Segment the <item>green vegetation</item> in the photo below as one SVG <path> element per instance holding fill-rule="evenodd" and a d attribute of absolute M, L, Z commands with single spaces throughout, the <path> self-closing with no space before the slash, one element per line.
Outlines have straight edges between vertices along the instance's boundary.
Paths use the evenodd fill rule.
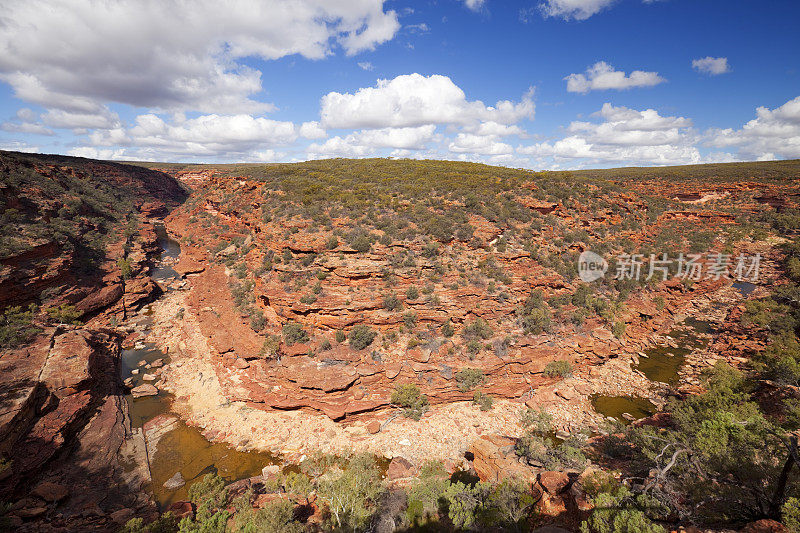
<path fill-rule="evenodd" d="M 572 366 L 568 361 L 559 360 L 548 362 L 543 371 L 543 374 L 548 377 L 569 377 L 572 372 Z"/>
<path fill-rule="evenodd" d="M 473 389 L 485 381 L 486 377 L 483 371 L 479 369 L 465 368 L 455 374 L 455 378 L 457 382 L 459 391 L 463 392 L 467 392 Z"/>
<path fill-rule="evenodd" d="M 364 529 L 373 514 L 377 498 L 382 491 L 379 469 L 370 455 L 360 454 L 351 458 L 343 472 L 337 477 L 321 482 L 318 489 L 318 493 L 329 509 L 331 516 L 331 525 L 338 529 L 354 531 Z"/>
<path fill-rule="evenodd" d="M 132 267 L 131 263 L 128 259 L 124 258 L 120 258 L 117 263 L 118 269 L 119 267 L 121 277 L 125 280 L 130 279 L 132 274 Z"/>
<path fill-rule="evenodd" d="M 69 324 L 80 325 L 80 319 L 83 315 L 83 313 L 75 308 L 75 306 L 66 304 L 59 305 L 61 306 L 47 308 L 46 312 L 51 321 L 60 324 Z"/>
<path fill-rule="evenodd" d="M 526 433 L 517 442 L 515 448 L 516 453 L 531 465 L 553 471 L 562 471 L 568 469 L 579 469 L 584 467 L 589 463 L 584 453 L 585 439 L 583 435 L 571 436 L 559 445 L 553 445 L 549 437 L 553 430 L 551 425 L 552 417 L 543 411 L 536 411 L 529 408 L 522 413 L 520 419 L 522 424 L 526 429 Z"/>
<path fill-rule="evenodd" d="M 518 311 L 519 319 L 522 327 L 526 334 L 532 334 L 534 335 L 549 331 L 552 323 L 552 318 L 549 306 L 545 303 L 542 290 L 536 290 L 531 292 Z"/>
<path fill-rule="evenodd" d="M 491 328 L 485 320 L 481 318 L 476 318 L 473 322 L 466 324 L 462 330 L 461 334 L 464 339 L 469 341 L 472 340 L 485 340 L 491 338 L 493 332 Z"/>
<path fill-rule="evenodd" d="M 32 323 L 38 311 L 36 304 L 32 304 L 25 310 L 20 306 L 14 306 L 6 308 L 0 316 L 0 348 L 8 349 L 30 341 L 36 335 L 41 332 L 41 328 L 37 327 Z"/>
<path fill-rule="evenodd" d="M 493 403 L 493 398 L 490 396 L 479 391 L 476 391 L 473 396 L 473 403 L 479 407 L 481 411 L 488 411 L 492 409 Z"/>
<path fill-rule="evenodd" d="M 359 324 L 355 326 L 350 330 L 348 340 L 351 347 L 357 350 L 361 350 L 372 344 L 377 334 L 377 332 L 368 326 Z"/>
<path fill-rule="evenodd" d="M 428 408 L 428 400 L 426 396 L 422 394 L 417 386 L 412 384 L 404 384 L 396 387 L 391 396 L 391 403 L 403 408 L 403 415 L 414 420 L 419 420 Z"/>
<path fill-rule="evenodd" d="M 289 321 L 283 325 L 282 330 L 285 343 L 290 346 L 297 343 L 305 343 L 309 341 L 308 333 L 303 329 L 301 325 L 293 321 Z"/>

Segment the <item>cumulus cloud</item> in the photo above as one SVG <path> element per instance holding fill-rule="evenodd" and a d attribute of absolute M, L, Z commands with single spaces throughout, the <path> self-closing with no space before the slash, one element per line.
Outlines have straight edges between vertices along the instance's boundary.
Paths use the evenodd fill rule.
<path fill-rule="evenodd" d="M 615 107 L 607 102 L 594 116 L 603 119 L 599 122 L 577 121 L 571 123 L 567 129 L 571 135 L 553 142 L 545 142 L 517 148 L 517 153 L 539 157 L 551 157 L 557 160 L 586 160 L 591 163 L 599 164 L 614 163 L 657 165 L 696 163 L 702 160 L 699 150 L 694 146 L 697 137 L 692 128 L 691 120 L 683 117 L 666 117 L 651 109 L 640 111 L 624 107 Z"/>
<path fill-rule="evenodd" d="M 293 123 L 253 117 L 249 115 L 204 115 L 188 120 L 176 115 L 170 123 L 154 113 L 136 116 L 135 125 L 129 128 L 119 127 L 111 129 L 94 131 L 88 135 L 90 147 L 81 147 L 87 152 L 91 147 L 107 155 L 105 148 L 113 149 L 124 148 L 124 152 L 112 152 L 122 157 L 136 157 L 141 159 L 162 160 L 203 157 L 211 159 L 221 157 L 232 159 L 253 160 L 254 154 L 272 149 L 275 145 L 284 145 L 294 142 L 298 136 L 297 128 Z"/>
<path fill-rule="evenodd" d="M 730 68 L 726 57 L 720 57 L 716 58 L 709 56 L 706 57 L 692 60 L 692 67 L 699 72 L 710 75 L 717 75 L 730 72 Z"/>
<path fill-rule="evenodd" d="M 349 56 L 392 39 L 400 27 L 395 11 L 384 11 L 383 0 L 357 0 L 335 3 L 324 0 L 250 0 L 181 2 L 172 0 L 59 1 L 53 0 L 11 0 L 4 5 L 0 46 L 0 78 L 11 85 L 19 99 L 64 111 L 97 114 L 103 103 L 115 102 L 162 110 L 194 110 L 210 113 L 266 112 L 271 106 L 251 98 L 261 90 L 261 73 L 239 61 L 250 56 L 271 60 L 295 54 L 320 60 L 340 47 Z"/>
<path fill-rule="evenodd" d="M 800 96 L 799 96 L 774 109 L 759 106 L 756 110 L 756 118 L 748 122 L 740 129 L 713 129 L 708 131 L 706 135 L 706 145 L 721 148 L 737 148 L 740 155 L 745 157 L 766 160 L 785 158 L 800 158 Z"/>
<path fill-rule="evenodd" d="M 567 20 L 585 20 L 613 4 L 616 0 L 547 0 L 539 5 L 540 10 L 545 17 L 558 17 Z"/>
<path fill-rule="evenodd" d="M 459 133 L 453 141 L 448 146 L 449 151 L 457 153 L 465 153 L 485 155 L 494 155 L 509 154 L 513 153 L 513 147 L 509 144 L 499 141 L 496 135 L 480 135 L 465 133 Z"/>
<path fill-rule="evenodd" d="M 567 91 L 585 94 L 593 90 L 605 90 L 612 89 L 621 90 L 639 87 L 651 87 L 667 81 L 656 72 L 634 71 L 627 75 L 622 71 L 615 71 L 614 67 L 603 61 L 599 61 L 587 69 L 585 74 L 571 74 L 564 78 L 567 82 Z"/>
<path fill-rule="evenodd" d="M 420 150 L 425 149 L 430 141 L 434 139 L 436 126 L 431 124 L 417 127 L 387 128 L 362 130 L 346 136 L 337 136 L 329 138 L 323 143 L 313 143 L 308 148 L 308 152 L 311 158 L 339 156 L 348 157 L 362 157 L 367 155 L 378 156 L 378 149 L 391 148 L 407 153 L 413 150 Z"/>
<path fill-rule="evenodd" d="M 326 131 L 320 126 L 319 122 L 315 121 L 307 122 L 302 124 L 299 130 L 299 135 L 304 138 L 313 140 L 325 138 L 327 135 Z"/>
<path fill-rule="evenodd" d="M 532 100 L 532 91 L 525 95 L 520 102 L 500 101 L 494 106 L 486 106 L 480 101 L 468 101 L 464 92 L 447 76 L 437 75 L 425 76 L 415 73 L 398 76 L 391 80 L 378 80 L 375 87 L 362 88 L 353 93 L 330 92 L 323 97 L 321 103 L 321 124 L 328 128 L 359 128 L 414 127 L 429 124 L 469 124 L 481 121 L 492 121 L 501 124 L 511 124 L 526 118 L 533 119 L 536 108 Z"/>
<path fill-rule="evenodd" d="M 0 130 L 12 133 L 33 134 L 51 136 L 56 133 L 40 123 L 38 114 L 28 108 L 19 108 L 14 117 L 7 121 L 0 123 Z"/>

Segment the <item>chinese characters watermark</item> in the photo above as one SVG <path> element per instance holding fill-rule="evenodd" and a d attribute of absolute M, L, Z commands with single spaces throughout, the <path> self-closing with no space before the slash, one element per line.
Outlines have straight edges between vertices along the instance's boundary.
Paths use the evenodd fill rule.
<path fill-rule="evenodd" d="M 671 257 L 668 253 L 644 255 L 640 254 L 622 254 L 616 257 L 614 280 L 652 280 L 666 280 L 671 277 L 696 281 L 704 279 L 732 279 L 736 281 L 744 281 L 757 282 L 759 277 L 761 254 L 750 255 L 740 254 L 736 256 L 717 252 L 709 252 L 705 254 L 691 253 L 687 254 L 681 253 Z M 579 256 L 578 269 L 580 278 L 587 283 L 603 278 L 609 267 L 608 262 L 595 252 L 585 251 Z"/>

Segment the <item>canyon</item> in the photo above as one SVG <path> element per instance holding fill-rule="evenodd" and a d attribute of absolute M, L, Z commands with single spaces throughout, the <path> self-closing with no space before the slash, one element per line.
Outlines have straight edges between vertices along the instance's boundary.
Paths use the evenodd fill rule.
<path fill-rule="evenodd" d="M 785 281 L 780 245 L 788 240 L 779 217 L 798 209 L 800 164 L 781 177 L 613 177 L 533 172 L 462 163 L 377 160 L 314 162 L 292 165 L 140 165 L 1 153 L 0 164 L 5 179 L 0 191 L 8 235 L 0 262 L 0 309 L 21 315 L 34 303 L 22 341 L 3 346 L 0 434 L 0 498 L 13 502 L 8 513 L 18 531 L 116 530 L 134 516 L 152 520 L 165 510 L 186 508 L 189 489 L 210 467 L 222 472 L 225 452 L 210 453 L 188 472 L 192 457 L 169 460 L 169 446 L 185 445 L 236 452 L 226 482 L 258 484 L 269 467 L 287 472 L 316 454 L 370 453 L 384 465 L 387 482 L 409 483 L 428 460 L 440 461 L 449 475 L 467 471 L 484 481 L 525 480 L 538 495 L 540 512 L 573 529 L 591 508 L 579 488 L 590 471 L 565 473 L 524 465 L 511 450 L 527 431 L 519 416 L 528 407 L 551 415 L 554 438 L 564 440 L 585 432 L 590 441 L 609 435 L 608 423 L 656 424 L 668 401 L 703 392 L 701 374 L 720 361 L 745 370 L 753 353 L 764 351 L 768 339 L 741 321 L 748 301 L 764 298 Z M 715 252 L 760 259 L 758 277 L 712 276 L 642 280 L 615 278 L 623 255 L 637 252 L 647 259 L 653 254 L 703 253 L 699 263 L 709 269 Z M 585 251 L 599 252 L 611 263 L 604 279 L 587 284 L 578 278 L 578 257 Z M 426 401 L 415 417 L 394 393 L 408 384 Z M 98 181 L 110 187 L 109 196 L 83 201 L 76 189 Z M 102 253 L 89 269 L 83 266 L 88 238 Z M 490 397 L 490 409 L 481 410 L 477 393 Z M 42 226 L 35 234 L 12 228 Z M 64 230 L 55 219 L 75 224 Z"/>

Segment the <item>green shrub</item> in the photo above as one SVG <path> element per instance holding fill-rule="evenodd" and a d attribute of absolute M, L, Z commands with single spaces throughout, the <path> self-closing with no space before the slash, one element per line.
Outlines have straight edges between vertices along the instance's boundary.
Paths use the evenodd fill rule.
<path fill-rule="evenodd" d="M 26 311 L 20 306 L 15 306 L 6 308 L 0 317 L 0 347 L 5 348 L 11 348 L 27 342 L 40 332 L 41 329 L 33 325 L 33 320 L 38 310 L 36 304 L 31 304 Z"/>
<path fill-rule="evenodd" d="M 197 506 L 194 520 L 184 516 L 179 525 L 180 533 L 225 533 L 229 512 L 224 508 L 227 504 L 228 494 L 224 479 L 213 473 L 204 476 L 200 481 L 193 484 L 189 489 L 189 499 Z"/>
<path fill-rule="evenodd" d="M 412 286 L 407 289 L 406 294 L 407 299 L 412 300 L 416 300 L 419 296 L 419 291 L 417 287 L 416 286 Z"/>
<path fill-rule="evenodd" d="M 335 333 L 335 340 L 337 343 L 341 343 L 345 341 L 346 339 L 346 334 L 341 330 L 337 330 Z"/>
<path fill-rule="evenodd" d="M 481 411 L 488 411 L 492 409 L 493 403 L 493 398 L 490 396 L 479 391 L 476 391 L 473 396 L 473 403 L 479 407 Z"/>
<path fill-rule="evenodd" d="M 391 396 L 391 403 L 404 408 L 403 415 L 418 421 L 428 408 L 428 400 L 426 396 L 422 394 L 417 386 L 412 384 L 404 384 L 398 386 L 393 392 Z"/>
<path fill-rule="evenodd" d="M 276 335 L 268 334 L 265 339 L 261 349 L 260 348 L 259 356 L 263 358 L 275 358 L 279 354 L 280 344 L 280 337 Z"/>
<path fill-rule="evenodd" d="M 467 392 L 479 385 L 486 379 L 484 372 L 479 369 L 465 368 L 456 373 L 455 378 L 458 384 L 458 389 L 462 392 Z"/>
<path fill-rule="evenodd" d="M 397 295 L 393 293 L 389 293 L 384 296 L 383 302 L 383 306 L 386 310 L 393 311 L 397 310 L 403 305 Z"/>
<path fill-rule="evenodd" d="M 624 322 L 618 321 L 613 324 L 613 325 L 611 330 L 614 336 L 618 338 L 622 337 L 626 330 L 627 326 Z"/>
<path fill-rule="evenodd" d="M 358 252 L 363 253 L 369 252 L 371 248 L 372 244 L 371 240 L 366 234 L 362 234 L 354 238 L 350 243 L 351 247 Z"/>
<path fill-rule="evenodd" d="M 560 360 L 548 362 L 543 371 L 544 375 L 548 377 L 568 377 L 572 374 L 572 369 L 571 365 L 568 361 Z"/>
<path fill-rule="evenodd" d="M 132 274 L 132 267 L 131 263 L 128 259 L 124 258 L 120 258 L 117 263 L 118 269 L 119 267 L 121 277 L 125 280 L 130 279 Z"/>
<path fill-rule="evenodd" d="M 69 324 L 80 325 L 80 319 L 84 314 L 73 305 L 62 304 L 61 306 L 47 308 L 46 311 L 50 319 L 55 322 L 61 324 Z"/>
<path fill-rule="evenodd" d="M 383 490 L 381 483 L 381 475 L 372 455 L 365 454 L 359 454 L 352 457 L 344 470 L 337 477 L 325 479 L 319 483 L 318 490 L 319 497 L 327 504 L 331 523 L 324 530 L 351 531 L 356 531 L 365 529 L 376 510 L 379 496 Z"/>
<path fill-rule="evenodd" d="M 455 330 L 449 317 L 441 327 L 441 332 L 444 337 L 449 338 L 455 334 Z"/>
<path fill-rule="evenodd" d="M 283 325 L 282 331 L 285 343 L 290 346 L 296 343 L 303 343 L 308 342 L 309 338 L 308 334 L 301 326 L 301 325 L 293 321 L 290 321 Z"/>
<path fill-rule="evenodd" d="M 349 343 L 351 347 L 357 350 L 361 350 L 372 344 L 377 334 L 373 329 L 365 325 L 356 325 L 349 331 Z"/>
<path fill-rule="evenodd" d="M 485 340 L 491 338 L 493 331 L 485 320 L 481 318 L 476 318 L 473 322 L 466 324 L 462 330 L 461 335 L 468 340 L 478 340 L 480 339 Z"/>
<path fill-rule="evenodd" d="M 403 321 L 405 326 L 410 329 L 414 328 L 417 322 L 417 316 L 415 312 L 410 311 L 403 314 Z"/>

